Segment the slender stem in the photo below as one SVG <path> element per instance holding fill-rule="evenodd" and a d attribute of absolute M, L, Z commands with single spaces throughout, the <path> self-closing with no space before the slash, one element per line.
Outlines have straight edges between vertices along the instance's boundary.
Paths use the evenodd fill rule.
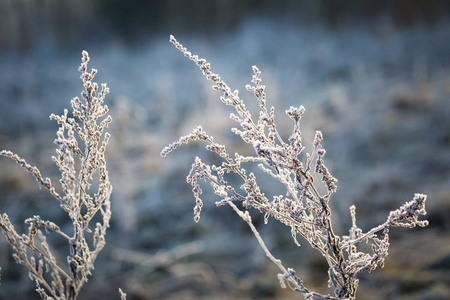
<path fill-rule="evenodd" d="M 251 218 L 247 211 L 246 213 L 245 213 L 240 210 L 232 201 L 228 202 L 228 203 L 233 209 L 249 226 L 265 253 L 269 258 L 269 259 L 277 265 L 282 272 L 287 273 L 287 269 L 283 266 L 281 260 L 275 258 L 271 253 L 265 244 L 256 228 L 253 224 L 251 220 Z M 294 280 L 290 281 L 297 286 L 298 286 L 296 282 Z"/>
<path fill-rule="evenodd" d="M 71 277 L 60 267 L 50 259 L 43 253 L 37 248 L 33 245 L 28 243 L 23 243 L 34 252 L 42 259 L 43 259 L 50 265 L 54 267 L 62 274 L 68 279 L 71 279 Z"/>
<path fill-rule="evenodd" d="M 228 203 L 237 214 L 247 223 L 266 255 L 285 275 L 289 271 L 285 268 L 280 259 L 275 258 L 265 244 L 258 231 L 252 222 L 251 218 L 248 212 L 244 212 L 239 209 L 233 202 L 229 201 Z M 290 287 L 294 290 L 300 291 L 306 293 L 312 293 L 313 295 L 322 299 L 337 299 L 328 295 L 323 295 L 319 293 L 312 292 L 304 286 L 300 286 L 291 276 L 287 278 Z M 292 288 L 291 283 L 293 286 Z"/>

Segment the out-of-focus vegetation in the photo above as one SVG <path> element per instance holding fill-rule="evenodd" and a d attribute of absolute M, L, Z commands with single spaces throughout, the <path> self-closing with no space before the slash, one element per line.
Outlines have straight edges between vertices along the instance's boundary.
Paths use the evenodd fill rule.
<path fill-rule="evenodd" d="M 385 214 L 410 198 L 416 191 L 428 194 L 429 228 L 411 233 L 393 229 L 394 241 L 384 269 L 376 271 L 360 283 L 359 295 L 363 299 L 445 299 L 449 297 L 450 212 L 450 122 L 450 34 L 449 5 L 446 1 L 225 1 L 0 1 L 0 149 L 9 149 L 40 166 L 44 176 L 58 176 L 49 158 L 54 152 L 55 124 L 47 119 L 51 111 L 60 115 L 70 97 L 79 93 L 76 68 L 81 49 L 88 50 L 94 62 L 92 66 L 102 71 L 97 80 L 108 83 L 111 89 L 109 104 L 114 118 L 109 153 L 111 178 L 114 188 L 112 197 L 113 215 L 105 249 L 99 257 L 94 275 L 79 299 L 94 299 L 99 295 L 118 297 L 116 288 L 121 287 L 133 299 L 190 299 L 268 298 L 291 299 L 298 295 L 280 288 L 274 275 L 277 271 L 271 266 L 246 226 L 229 211 L 215 208 L 212 201 L 205 201 L 204 214 L 199 225 L 192 221 L 193 199 L 185 177 L 193 157 L 203 147 L 191 145 L 165 161 L 158 156 L 161 148 L 202 124 L 215 138 L 228 145 L 230 152 L 241 151 L 233 134 L 223 129 L 229 128 L 228 109 L 219 103 L 218 96 L 191 65 L 168 42 L 169 34 L 174 34 L 202 56 L 207 57 L 231 87 L 240 89 L 251 80 L 251 65 L 257 65 L 263 73 L 269 101 L 275 106 L 281 132 L 288 138 L 292 126 L 283 111 L 291 105 L 307 107 L 302 121 L 304 141 L 312 141 L 315 130 L 323 130 L 328 165 L 339 180 L 339 188 L 333 200 L 337 212 L 333 218 L 348 219 L 348 207 L 355 203 L 361 228 L 370 228 L 384 220 Z M 68 223 L 62 210 L 44 191 L 36 193 L 36 181 L 11 162 L 2 159 L 0 163 L 0 211 L 7 212 L 20 231 L 19 221 L 37 212 L 61 226 Z M 326 282 L 325 267 L 309 248 L 292 245 L 290 233 L 273 221 L 266 225 L 254 215 L 259 230 L 273 252 L 302 274 L 308 274 L 304 281 L 319 291 Z M 1 297 L 37 297 L 25 271 L 13 262 L 8 244 L 0 238 Z M 282 186 L 267 186 L 267 195 L 282 193 Z M 251 103 L 252 96 L 242 93 L 241 97 Z M 205 191 L 204 199 L 216 200 Z"/>
<path fill-rule="evenodd" d="M 418 24 L 429 26 L 435 25 L 449 14 L 450 6 L 449 2 L 444 0 L 431 0 L 427 1 L 415 0 L 376 1 L 338 0 L 339 1 L 313 0 L 299 1 L 289 0 L 285 1 L 255 0 L 242 1 L 236 0 L 214 0 L 210 1 L 196 0 L 189 1 L 163 0 L 148 1 L 142 0 L 131 1 L 121 0 L 83 0 L 79 1 L 71 0 L 54 1 L 48 0 L 29 1 L 25 0 L 1 0 L 0 5 L 0 49 L 14 51 L 31 51 L 39 47 L 46 47 L 49 43 L 59 49 L 96 40 L 119 39 L 139 44 L 143 37 L 166 32 L 212 36 L 225 34 L 231 30 L 238 30 L 245 21 L 253 18 L 262 19 L 275 18 L 288 19 L 297 24 L 321 22 L 330 28 L 338 27 L 345 23 L 360 24 L 370 24 L 385 19 L 400 27 L 404 28 Z"/>

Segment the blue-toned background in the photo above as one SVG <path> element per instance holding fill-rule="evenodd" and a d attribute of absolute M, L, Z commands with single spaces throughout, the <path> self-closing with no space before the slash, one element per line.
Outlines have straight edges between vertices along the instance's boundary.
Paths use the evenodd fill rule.
<path fill-rule="evenodd" d="M 338 190 L 333 199 L 333 220 L 340 236 L 346 234 L 350 225 L 348 206 L 356 204 L 358 225 L 367 230 L 385 221 L 388 213 L 411 199 L 416 192 L 428 194 L 429 228 L 416 230 L 392 229 L 391 248 L 385 267 L 360 278 L 359 299 L 449 299 L 450 292 L 450 4 L 445 0 L 415 1 L 174 1 L 148 1 L 0 0 L 0 149 L 9 149 L 23 157 L 57 182 L 58 172 L 51 159 L 56 147 L 53 143 L 57 125 L 47 117 L 52 113 L 61 114 L 82 88 L 78 70 L 82 50 L 90 51 L 90 66 L 99 70 L 96 80 L 110 85 L 111 93 L 107 98 L 114 120 L 109 151 L 109 170 L 113 185 L 113 217 L 105 249 L 99 256 L 94 274 L 81 292 L 80 299 L 119 298 L 117 290 L 120 286 L 133 299 L 302 299 L 302 295 L 279 287 L 276 267 L 266 257 L 246 224 L 228 207 L 215 207 L 216 197 L 204 186 L 205 205 L 200 223 L 194 224 L 192 210 L 194 199 L 185 178 L 196 154 L 211 164 L 219 161 L 200 144 L 185 146 L 164 159 L 158 154 L 163 147 L 200 125 L 231 152 L 251 153 L 253 149 L 229 131 L 234 123 L 227 118 L 231 110 L 220 102 L 219 95 L 202 76 L 198 68 L 168 42 L 171 33 L 191 51 L 207 59 L 232 89 L 237 89 L 252 111 L 256 113 L 257 103 L 244 87 L 251 80 L 253 64 L 260 68 L 270 104 L 276 108 L 279 129 L 287 139 L 292 125 L 283 112 L 291 106 L 305 105 L 306 113 L 302 121 L 305 145 L 310 147 L 315 130 L 323 130 L 327 166 L 339 180 Z M 7 158 L 0 159 L 0 212 L 7 212 L 18 229 L 25 230 L 22 220 L 35 214 L 70 229 L 67 219 L 54 199 L 39 187 L 31 176 Z M 295 246 L 288 228 L 271 219 L 266 226 L 258 212 L 251 212 L 260 233 L 273 253 L 287 265 L 295 268 L 308 287 L 327 294 L 327 266 L 322 257 L 301 240 L 302 247 Z M 6 238 L 0 237 L 1 299 L 8 297 L 39 299 L 24 267 L 15 264 Z M 284 193 L 281 185 L 258 173 L 261 185 L 268 196 Z M 69 247 L 49 237 L 63 263 Z"/>

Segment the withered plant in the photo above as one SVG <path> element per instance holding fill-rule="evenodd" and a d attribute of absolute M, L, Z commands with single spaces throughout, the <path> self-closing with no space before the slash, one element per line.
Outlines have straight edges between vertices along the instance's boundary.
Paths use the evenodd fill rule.
<path fill-rule="evenodd" d="M 17 232 L 6 213 L 0 216 L 0 226 L 12 247 L 14 260 L 28 269 L 30 279 L 36 282 L 36 290 L 43 299 L 75 299 L 94 268 L 94 262 L 105 244 L 105 236 L 111 216 L 110 199 L 112 188 L 109 179 L 105 154 L 110 135 L 104 132 L 112 120 L 108 113 L 108 106 L 103 104 L 109 90 L 106 84 L 102 84 L 100 88 L 93 80 L 98 70 L 88 71 L 89 54 L 83 50 L 81 65 L 79 69 L 84 89 L 81 94 L 81 100 L 77 97 L 71 100 L 73 118 L 68 116 L 67 108 L 62 115 L 51 114 L 50 119 L 54 120 L 60 125 L 54 143 L 59 147 L 52 158 L 61 173 L 59 189 L 55 188 L 50 179 L 42 176 L 38 168 L 27 163 L 27 161 L 10 151 L 2 150 L 0 155 L 11 158 L 28 172 L 32 174 L 39 184 L 48 190 L 50 194 L 60 205 L 72 222 L 73 228 L 70 232 L 63 232 L 58 225 L 53 222 L 41 219 L 38 214 L 25 220 L 28 227 L 28 234 L 21 234 Z M 58 261 L 53 249 L 47 244 L 46 233 L 54 232 L 68 242 L 69 250 L 66 263 Z M 99 221 L 92 226 L 94 218 Z"/>
<path fill-rule="evenodd" d="M 213 81 L 213 88 L 223 93 L 220 99 L 223 103 L 234 107 L 237 114 L 231 114 L 230 118 L 238 123 L 240 127 L 231 130 L 254 149 L 254 156 L 244 156 L 237 153 L 230 155 L 226 150 L 225 145 L 219 144 L 200 127 L 162 150 L 163 157 L 181 145 L 193 141 L 205 141 L 207 150 L 215 153 L 223 159 L 222 165 L 209 165 L 196 157 L 186 181 L 191 184 L 196 203 L 194 209 L 194 220 L 198 223 L 203 205 L 199 183 L 202 179 L 211 182 L 214 193 L 222 199 L 216 202 L 216 206 L 229 205 L 248 224 L 266 254 L 278 267 L 282 273 L 277 275 L 283 288 L 287 285 L 295 291 L 303 293 L 306 299 L 355 299 L 358 285 L 358 277 L 363 271 L 371 272 L 379 266 L 383 267 L 389 246 L 389 232 L 391 227 L 401 227 L 412 228 L 418 225 L 423 227 L 428 225 L 428 221 L 419 220 L 419 216 L 425 215 L 426 194 L 415 194 L 413 200 L 405 203 L 399 209 L 390 212 L 385 222 L 365 232 L 356 225 L 356 206 L 350 206 L 351 225 L 348 235 L 340 236 L 336 234 L 331 221 L 330 201 L 337 188 L 337 180 L 325 165 L 324 158 L 326 152 L 322 145 L 323 136 L 320 130 L 316 132 L 311 153 L 306 153 L 303 145 L 300 121 L 305 111 L 303 106 L 289 108 L 286 113 L 294 124 L 291 136 L 285 141 L 277 129 L 273 107 L 267 108 L 265 86 L 261 84 L 260 70 L 253 65 L 252 85 L 246 85 L 247 91 L 253 93 L 259 103 L 259 118 L 255 120 L 247 109 L 237 90 L 233 91 L 218 75 L 212 72 L 210 64 L 205 60 L 191 53 L 171 35 L 170 40 L 174 46 L 199 67 L 207 80 Z M 253 223 L 247 209 L 255 209 L 264 215 L 265 224 L 272 217 L 290 228 L 294 243 L 298 245 L 297 235 L 302 236 L 311 246 L 322 254 L 328 264 L 329 286 L 335 289 L 333 295 L 315 292 L 305 286 L 300 276 L 291 268 L 286 268 L 279 259 L 275 258 L 265 244 Z M 260 169 L 284 185 L 287 193 L 270 199 L 262 192 L 255 175 L 247 172 L 241 163 L 256 163 Z M 242 185 L 238 189 L 229 184 L 226 178 L 226 173 L 232 173 L 242 178 Z M 327 191 L 320 194 L 313 176 L 314 172 L 318 174 Z M 370 245 L 370 250 L 366 253 L 360 247 L 362 243 Z M 243 209 L 238 208 L 235 202 L 241 202 Z"/>

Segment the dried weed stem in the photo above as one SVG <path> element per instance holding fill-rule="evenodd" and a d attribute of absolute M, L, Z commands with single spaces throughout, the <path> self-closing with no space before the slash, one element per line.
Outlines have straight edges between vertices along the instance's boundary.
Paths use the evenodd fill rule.
<path fill-rule="evenodd" d="M 207 141 L 206 149 L 219 155 L 223 160 L 221 165 L 206 165 L 200 158 L 196 157 L 186 181 L 191 184 L 196 203 L 194 209 L 194 219 L 198 223 L 203 203 L 201 197 L 202 191 L 199 184 L 200 179 L 209 181 L 215 194 L 222 198 L 216 205 L 229 204 L 234 210 L 250 227 L 267 256 L 284 272 L 278 276 L 282 285 L 288 284 L 291 289 L 303 293 L 306 299 L 318 298 L 325 299 L 355 299 L 360 273 L 364 271 L 371 272 L 379 266 L 383 267 L 389 246 L 389 231 L 391 227 L 403 227 L 428 226 L 428 221 L 419 220 L 419 217 L 426 214 L 425 205 L 427 195 L 415 194 L 413 200 L 404 204 L 397 210 L 390 212 L 386 222 L 364 233 L 356 224 L 356 210 L 354 206 L 350 207 L 350 215 L 353 223 L 348 235 L 338 236 L 333 229 L 331 218 L 330 198 L 337 190 L 337 179 L 331 174 L 324 161 L 325 151 L 322 146 L 323 134 L 318 130 L 314 136 L 312 152 L 304 154 L 300 121 L 305 110 L 303 106 L 289 108 L 285 113 L 294 123 L 292 134 L 286 143 L 276 128 L 274 108 L 266 105 L 265 86 L 261 84 L 260 70 L 253 65 L 252 85 L 246 85 L 246 89 L 256 97 L 260 107 L 259 118 L 255 121 L 241 99 L 237 90 L 233 91 L 219 76 L 211 71 L 211 65 L 204 59 L 192 54 L 171 35 L 170 40 L 172 44 L 199 67 L 207 80 L 213 81 L 213 88 L 223 93 L 220 99 L 223 103 L 234 107 L 237 114 L 231 114 L 230 118 L 238 123 L 240 127 L 230 129 L 254 149 L 255 155 L 247 157 L 236 153 L 232 156 L 227 153 L 225 146 L 217 143 L 199 126 L 192 133 L 165 147 L 161 153 L 163 157 L 183 144 L 193 141 Z M 309 290 L 293 269 L 284 267 L 279 259 L 274 257 L 264 243 L 252 221 L 248 212 L 241 211 L 233 202 L 241 202 L 245 209 L 253 208 L 264 214 L 265 224 L 272 217 L 290 228 L 294 243 L 300 246 L 296 235 L 301 236 L 314 248 L 321 252 L 328 264 L 329 286 L 334 288 L 334 296 L 322 294 Z M 286 186 L 286 195 L 281 195 L 268 199 L 261 190 L 253 173 L 248 173 L 241 163 L 257 163 L 259 168 Z M 231 172 L 242 179 L 243 183 L 239 191 L 227 182 L 226 175 Z M 317 172 L 326 188 L 325 194 L 319 193 L 311 172 Z M 357 248 L 360 243 L 370 243 L 371 253 L 362 252 Z"/>
<path fill-rule="evenodd" d="M 6 213 L 0 216 L 0 226 L 13 249 L 15 261 L 28 269 L 30 279 L 36 282 L 37 291 L 43 299 L 75 299 L 94 268 L 94 262 L 105 244 L 105 236 L 111 216 L 110 197 L 112 189 L 106 166 L 105 152 L 110 135 L 104 132 L 112 120 L 108 113 L 108 107 L 102 104 L 110 90 L 105 83 L 99 87 L 93 80 L 97 70 L 93 69 L 89 72 L 87 66 L 90 58 L 87 52 L 83 50 L 81 65 L 79 69 L 84 89 L 81 94 L 82 100 L 77 97 L 71 100 L 73 118 L 69 117 L 67 108 L 61 116 L 52 114 L 49 118 L 58 122 L 59 128 L 54 143 L 59 146 L 52 158 L 60 172 L 60 191 L 57 192 L 50 179 L 42 176 L 38 168 L 31 165 L 14 153 L 4 150 L 0 152 L 0 156 L 9 157 L 34 176 L 38 183 L 46 188 L 68 215 L 73 225 L 73 234 L 65 233 L 54 222 L 42 220 L 38 214 L 25 220 L 29 227 L 28 234 L 18 234 Z M 40 228 L 56 233 L 64 238 L 69 243 L 69 253 L 66 266 L 57 261 Z M 93 228 L 89 226 L 94 217 L 101 214 L 101 221 L 96 223 Z M 95 179 L 98 184 L 96 191 L 91 194 L 92 183 Z M 79 140 L 84 144 L 84 149 L 79 146 Z"/>

